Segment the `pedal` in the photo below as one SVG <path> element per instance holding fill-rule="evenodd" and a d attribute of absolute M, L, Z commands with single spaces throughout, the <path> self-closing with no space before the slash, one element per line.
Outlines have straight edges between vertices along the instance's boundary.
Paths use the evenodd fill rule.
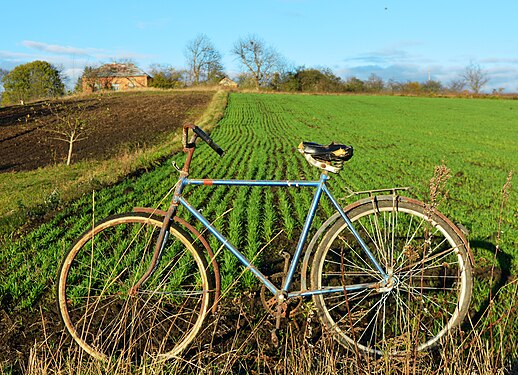
<path fill-rule="evenodd" d="M 277 348 L 279 347 L 279 342 L 277 334 L 277 329 L 272 329 L 271 332 L 271 340 L 273 345 Z"/>

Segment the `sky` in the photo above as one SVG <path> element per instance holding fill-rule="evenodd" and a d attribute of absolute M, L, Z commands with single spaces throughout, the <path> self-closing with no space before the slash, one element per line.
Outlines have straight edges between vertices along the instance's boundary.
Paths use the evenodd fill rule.
<path fill-rule="evenodd" d="M 329 68 L 343 79 L 354 77 L 366 79 L 373 73 L 386 80 L 426 82 L 429 78 L 447 84 L 460 76 L 470 64 L 478 64 L 490 80 L 483 91 L 503 88 L 507 92 L 518 92 L 518 1 L 514 0 L 268 0 L 145 0 L 103 0 L 76 1 L 30 0 L 20 1 L 0 0 L 0 68 L 9 70 L 20 64 L 36 60 L 44 60 L 62 68 L 69 79 L 69 85 L 73 85 L 85 67 L 129 59 L 146 71 L 153 63 L 182 69 L 187 66 L 184 51 L 186 44 L 200 34 L 206 34 L 223 57 L 223 64 L 228 75 L 233 78 L 243 69 L 230 52 L 237 39 L 253 34 L 278 51 L 292 67 Z"/>

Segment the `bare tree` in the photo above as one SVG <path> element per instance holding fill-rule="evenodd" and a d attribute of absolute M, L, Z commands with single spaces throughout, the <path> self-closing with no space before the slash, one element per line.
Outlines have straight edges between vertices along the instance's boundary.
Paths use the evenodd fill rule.
<path fill-rule="evenodd" d="M 477 63 L 471 62 L 469 66 L 467 66 L 465 71 L 462 77 L 467 86 L 476 94 L 478 94 L 482 88 L 489 80 L 486 74 Z"/>
<path fill-rule="evenodd" d="M 223 69 L 221 62 L 221 54 L 217 51 L 208 37 L 204 34 L 200 34 L 196 37 L 187 43 L 184 52 L 192 79 L 193 83 L 197 85 L 204 77 L 208 79 L 215 75 L 215 71 L 221 72 Z"/>
<path fill-rule="evenodd" d="M 385 87 L 385 84 L 382 78 L 377 75 L 373 73 L 369 76 L 369 77 L 367 81 L 365 81 L 365 88 L 370 92 L 374 92 L 378 93 L 383 91 Z"/>
<path fill-rule="evenodd" d="M 78 142 L 87 139 L 86 135 L 86 131 L 89 126 L 89 122 L 86 116 L 86 106 L 78 103 L 75 108 L 71 108 L 63 102 L 59 103 L 45 103 L 49 111 L 53 116 L 54 120 L 47 131 L 53 134 L 52 140 L 53 139 L 67 143 L 68 147 L 67 158 L 66 165 L 70 165 L 72 157 L 74 145 Z"/>
<path fill-rule="evenodd" d="M 463 91 L 466 85 L 464 78 L 458 78 L 460 79 L 455 79 L 450 82 L 448 86 L 448 90 L 454 93 L 459 93 Z"/>
<path fill-rule="evenodd" d="M 92 92 L 100 90 L 105 90 L 111 88 L 111 82 L 113 81 L 113 77 L 108 76 L 104 74 L 100 67 L 90 66 L 85 66 L 83 73 L 81 77 L 81 92 L 85 88 Z"/>
<path fill-rule="evenodd" d="M 277 68 L 282 59 L 275 49 L 266 45 L 264 41 L 254 35 L 248 35 L 247 37 L 239 39 L 235 44 L 231 52 L 238 58 L 242 65 L 248 69 L 254 80 L 256 88 L 257 89 L 270 78 Z"/>

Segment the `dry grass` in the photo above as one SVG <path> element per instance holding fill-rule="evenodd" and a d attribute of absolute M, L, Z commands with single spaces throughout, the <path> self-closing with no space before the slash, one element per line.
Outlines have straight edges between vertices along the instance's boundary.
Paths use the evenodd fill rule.
<path fill-rule="evenodd" d="M 518 323 L 518 279 L 514 279 L 493 296 L 488 308 L 476 324 L 469 321 L 461 332 L 456 331 L 446 336 L 439 346 L 431 351 L 396 357 L 372 357 L 346 350 L 334 341 L 328 333 L 321 332 L 311 304 L 307 304 L 302 315 L 285 323 L 281 331 L 276 334 L 280 344 L 275 345 L 269 331 L 274 325 L 274 319 L 264 312 L 248 307 L 254 304 L 254 295 L 247 294 L 232 298 L 227 289 L 218 313 L 209 319 L 203 333 L 195 341 L 183 356 L 166 362 L 135 366 L 127 361 L 100 362 L 90 357 L 69 340 L 66 334 L 48 335 L 43 321 L 43 341 L 35 344 L 21 372 L 28 374 L 103 374 L 132 375 L 181 373 L 186 374 L 232 374 L 236 373 L 322 375 L 347 374 L 356 375 L 379 374 L 408 375 L 412 374 L 431 375 L 441 374 L 452 375 L 494 374 L 505 375 L 518 374 L 518 342 L 514 328 Z M 513 301 L 510 309 L 503 312 L 498 312 L 496 300 L 503 296 Z"/>
<path fill-rule="evenodd" d="M 374 358 L 361 355 L 357 358 L 354 353 L 345 350 L 324 333 L 314 341 L 308 331 L 315 328 L 311 313 L 306 316 L 307 324 L 288 323 L 283 330 L 279 346 L 274 355 L 266 347 L 263 328 L 269 318 L 264 315 L 258 319 L 253 317 L 243 308 L 234 327 L 246 327 L 254 318 L 254 323 L 243 336 L 238 328 L 233 331 L 223 352 L 210 342 L 197 342 L 185 357 L 162 363 L 136 366 L 124 361 L 106 363 L 94 360 L 74 345 L 69 345 L 68 338 L 64 335 L 58 339 L 49 337 L 34 346 L 22 371 L 27 374 L 161 374 L 177 373 L 196 374 L 228 374 L 239 373 L 262 374 L 352 374 L 356 375 L 379 374 L 421 374 L 425 375 L 440 374 L 516 374 L 518 369 L 516 360 L 518 352 L 518 346 L 511 328 L 516 322 L 516 310 L 500 317 L 493 329 L 501 331 L 500 340 L 494 341 L 488 340 L 488 334 L 473 327 L 467 333 L 447 337 L 440 347 L 434 351 L 403 357 L 390 357 Z M 207 332 L 214 332 L 226 324 L 216 318 L 207 327 Z M 513 290 L 512 294 L 517 297 L 518 285 L 514 282 L 505 287 Z M 489 319 L 492 313 L 490 308 L 482 321 Z"/>

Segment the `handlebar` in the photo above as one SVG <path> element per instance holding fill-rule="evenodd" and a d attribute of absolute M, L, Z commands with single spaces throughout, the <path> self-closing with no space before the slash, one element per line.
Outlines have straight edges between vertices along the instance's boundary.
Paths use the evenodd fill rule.
<path fill-rule="evenodd" d="M 211 137 L 200 128 L 193 124 L 185 124 L 183 128 L 183 144 L 185 148 L 193 148 L 197 137 L 199 137 L 211 147 L 218 155 L 223 156 L 225 152 L 222 148 L 213 141 Z M 190 142 L 187 142 L 188 138 L 188 130 L 191 129 L 195 133 L 192 138 Z"/>

